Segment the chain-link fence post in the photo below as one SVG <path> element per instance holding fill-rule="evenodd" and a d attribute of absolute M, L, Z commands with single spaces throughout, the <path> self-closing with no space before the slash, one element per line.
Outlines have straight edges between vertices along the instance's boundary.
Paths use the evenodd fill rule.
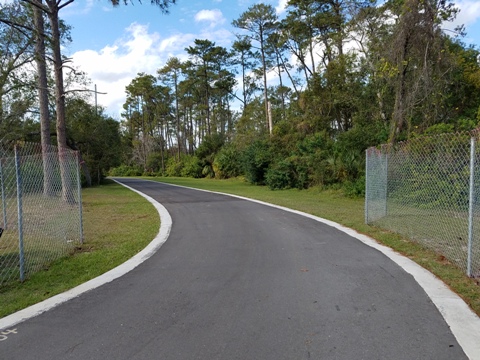
<path fill-rule="evenodd" d="M 468 232 L 467 260 L 467 276 L 471 277 L 472 275 L 471 262 L 472 264 L 472 256 L 473 234 L 473 220 L 474 198 L 474 182 L 475 160 L 475 140 L 472 136 L 470 143 L 470 168 L 469 191 L 469 209 Z"/>
<path fill-rule="evenodd" d="M 2 209 L 3 227 L 4 231 L 7 227 L 7 211 L 6 196 L 4 180 L 3 169 L 3 164 L 2 166 L 3 159 L 0 159 L 0 187 L 2 203 Z"/>
<path fill-rule="evenodd" d="M 80 233 L 80 244 L 83 244 L 84 240 L 83 227 L 83 212 L 82 195 L 81 190 L 82 192 L 81 183 L 80 165 L 81 159 L 80 153 L 78 150 L 76 153 L 76 157 L 77 161 L 76 163 L 77 181 L 78 193 L 79 215 L 79 219 L 80 225 L 79 223 Z"/>
<path fill-rule="evenodd" d="M 23 215 L 22 192 L 22 181 L 20 156 L 17 144 L 14 148 L 15 156 L 16 182 L 17 186 L 17 200 L 18 222 L 19 251 L 20 278 L 21 281 L 23 282 L 25 278 L 25 263 L 24 256 L 23 229 Z"/>
<path fill-rule="evenodd" d="M 369 224 L 388 215 L 388 206 L 387 202 L 388 192 L 388 154 L 386 151 L 386 146 L 379 149 L 373 147 L 366 150 L 366 181 L 365 210 L 365 223 Z"/>
<path fill-rule="evenodd" d="M 389 147 L 387 151 L 385 151 L 385 160 L 384 183 L 385 189 L 384 198 L 384 211 L 383 215 L 385 218 L 388 214 L 388 166 L 389 152 L 390 148 Z"/>
<path fill-rule="evenodd" d="M 369 149 L 365 150 L 366 157 L 365 168 L 365 207 L 365 224 L 369 224 L 369 212 L 368 214 L 369 208 L 369 182 L 370 184 L 369 177 Z"/>

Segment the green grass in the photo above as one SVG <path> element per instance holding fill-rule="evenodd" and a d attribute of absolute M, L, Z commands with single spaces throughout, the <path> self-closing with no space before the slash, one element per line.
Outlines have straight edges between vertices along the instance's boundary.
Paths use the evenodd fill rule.
<path fill-rule="evenodd" d="M 60 197 L 54 196 L 50 197 L 44 196 L 42 191 L 38 193 L 26 193 L 22 198 L 23 229 L 22 234 L 24 260 L 24 270 L 27 275 L 42 269 L 44 263 L 52 261 L 69 253 L 73 245 L 70 241 L 75 242 L 81 237 L 78 226 L 79 220 L 78 205 L 71 206 L 62 201 Z M 6 217 L 5 226 L 8 230 L 3 235 L 0 242 L 0 286 L 10 279 L 16 279 L 20 278 L 19 259 L 19 235 L 17 213 L 17 199 L 11 197 L 6 200 Z"/>
<path fill-rule="evenodd" d="M 394 232 L 398 232 L 432 250 L 442 254 L 459 267 L 465 270 L 468 262 L 468 243 L 469 239 L 468 230 L 468 211 L 461 211 L 453 206 L 450 208 L 443 208 L 439 207 L 430 209 L 422 208 L 418 203 L 398 202 L 392 199 L 388 203 L 388 215 L 376 221 L 374 225 L 384 228 L 389 229 Z M 471 253 L 472 269 L 473 273 L 478 273 L 480 260 L 480 250 L 474 245 Z M 477 244 L 480 239 L 478 235 L 474 233 L 473 244 Z M 480 217 L 477 216 L 472 219 L 476 225 L 480 221 Z"/>
<path fill-rule="evenodd" d="M 74 287 L 99 275 L 113 268 L 127 260 L 140 251 L 155 237 L 159 229 L 159 221 L 158 214 L 152 205 L 139 195 L 117 184 L 112 182 L 105 185 L 83 190 L 84 227 L 85 241 L 83 245 L 78 247 L 72 255 L 58 260 L 49 265 L 45 270 L 34 274 L 23 284 L 16 282 L 0 288 L 0 318 L 7 315 Z"/>
<path fill-rule="evenodd" d="M 307 190 L 298 190 L 294 189 L 277 191 L 271 191 L 267 187 L 250 185 L 238 179 L 218 180 L 181 178 L 151 178 L 149 179 L 185 186 L 239 195 L 260 200 L 298 210 L 331 220 L 374 238 L 380 243 L 388 246 L 411 259 L 440 278 L 469 305 L 476 314 L 480 316 L 480 284 L 479 279 L 472 279 L 466 276 L 465 273 L 441 255 L 397 234 L 365 224 L 364 215 L 364 198 L 358 198 L 354 199 L 345 197 L 340 190 L 322 190 L 318 188 L 311 188 Z"/>

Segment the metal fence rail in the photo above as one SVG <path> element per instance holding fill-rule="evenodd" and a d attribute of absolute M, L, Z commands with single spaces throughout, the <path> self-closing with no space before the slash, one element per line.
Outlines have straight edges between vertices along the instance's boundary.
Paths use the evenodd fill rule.
<path fill-rule="evenodd" d="M 369 148 L 366 152 L 366 185 L 365 218 L 366 223 L 381 227 L 401 234 L 441 254 L 461 268 L 470 276 L 480 277 L 480 150 L 478 133 L 467 133 L 445 134 L 433 137 L 416 138 L 393 146 L 384 145 L 379 148 Z"/>
<path fill-rule="evenodd" d="M 83 235 L 80 178 L 78 157 L 77 152 L 67 149 L 58 150 L 56 146 L 45 147 L 43 151 L 39 144 L 25 143 L 0 143 L 0 233 L 0 286 L 15 280 L 24 280 L 31 274 L 44 268 L 53 261 L 69 253 L 82 242 Z"/>

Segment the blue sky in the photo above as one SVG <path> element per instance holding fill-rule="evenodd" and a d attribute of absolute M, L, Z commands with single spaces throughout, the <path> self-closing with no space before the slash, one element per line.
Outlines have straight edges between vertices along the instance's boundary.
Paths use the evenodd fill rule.
<path fill-rule="evenodd" d="M 115 118 L 120 118 L 120 112 L 125 99 L 125 88 L 138 73 L 156 74 L 156 70 L 163 66 L 169 57 L 175 56 L 186 60 L 185 48 L 192 45 L 195 39 L 209 39 L 219 45 L 229 48 L 235 37 L 231 22 L 252 5 L 259 2 L 254 0 L 177 0 L 177 4 L 172 6 L 168 15 L 162 14 L 158 8 L 151 6 L 149 0 L 144 0 L 142 6 L 137 0 L 133 0 L 134 5 L 122 6 L 113 8 L 108 0 L 78 0 L 63 9 L 60 15 L 71 26 L 73 42 L 64 50 L 64 54 L 72 58 L 75 66 L 86 72 L 92 83 L 97 85 L 98 90 L 107 94 L 98 96 L 98 103 L 107 108 L 107 113 Z M 456 4 L 461 10 L 456 23 L 466 25 L 467 35 L 463 41 L 480 46 L 480 0 L 457 0 Z M 287 0 L 263 0 L 276 8 L 281 17 Z M 444 26 L 453 28 L 452 23 Z"/>

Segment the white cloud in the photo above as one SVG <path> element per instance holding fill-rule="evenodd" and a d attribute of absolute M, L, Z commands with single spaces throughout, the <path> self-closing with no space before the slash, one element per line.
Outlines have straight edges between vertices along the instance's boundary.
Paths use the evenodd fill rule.
<path fill-rule="evenodd" d="M 449 22 L 444 22 L 442 25 L 443 28 L 450 31 L 454 31 L 455 28 L 459 26 L 464 25 L 466 29 L 467 33 L 467 38 L 464 39 L 467 43 L 476 41 L 470 37 L 474 36 L 478 38 L 478 33 L 476 34 L 480 20 L 480 1 L 476 0 L 459 0 L 455 2 L 455 6 L 460 10 L 456 17 L 453 21 Z M 452 35 L 451 33 L 448 34 Z"/>
<path fill-rule="evenodd" d="M 85 0 L 87 1 L 79 2 L 73 2 L 61 10 L 62 18 L 66 18 L 70 16 L 77 15 L 86 15 L 90 13 L 93 9 L 95 5 L 95 1 L 93 0 Z"/>
<path fill-rule="evenodd" d="M 286 12 L 286 8 L 287 6 L 288 0 L 278 0 L 278 5 L 275 7 L 277 15 L 280 15 Z"/>
<path fill-rule="evenodd" d="M 158 33 L 148 34 L 148 26 L 133 23 L 125 30 L 132 35 L 129 41 L 124 42 L 124 46 L 127 48 L 129 53 L 146 53 L 152 48 L 153 44 L 159 41 L 160 37 Z"/>
<path fill-rule="evenodd" d="M 125 100 L 125 87 L 141 72 L 148 74 L 156 75 L 157 70 L 163 66 L 169 57 L 175 56 L 186 61 L 187 55 L 184 49 L 188 46 L 192 46 L 195 39 L 209 39 L 222 46 L 230 46 L 233 34 L 224 28 L 213 31 L 209 28 L 198 34 L 190 33 L 177 33 L 167 37 L 163 37 L 158 33 L 149 31 L 149 26 L 133 23 L 125 31 L 125 35 L 116 40 L 114 44 L 109 44 L 98 51 L 92 50 L 85 50 L 76 52 L 72 56 L 74 66 L 85 73 L 97 87 L 99 92 L 106 92 L 107 94 L 98 96 L 98 104 L 106 107 L 110 115 L 118 118 Z"/>
<path fill-rule="evenodd" d="M 178 33 L 162 40 L 158 47 L 159 52 L 162 53 L 168 52 L 171 53 L 182 53 L 186 47 L 190 46 L 193 42 L 197 35 L 192 34 L 188 34 Z"/>
<path fill-rule="evenodd" d="M 209 22 L 211 27 L 214 27 L 218 25 L 224 24 L 226 20 L 223 15 L 221 11 L 218 9 L 215 9 L 211 10 L 202 10 L 195 14 L 194 18 L 196 22 Z"/>
<path fill-rule="evenodd" d="M 99 104 L 107 107 L 112 116 L 116 116 L 120 114 L 122 106 L 125 101 L 125 88 L 138 73 L 143 72 L 149 74 L 156 74 L 156 70 L 164 64 L 168 55 L 160 50 L 160 35 L 157 33 L 148 33 L 148 26 L 134 23 L 129 26 L 126 30 L 126 35 L 116 41 L 114 45 L 109 45 L 98 51 L 90 50 L 78 51 L 72 55 L 74 65 L 87 73 L 87 75 L 98 88 L 98 91 L 108 93 L 105 95 L 99 95 L 98 100 Z"/>
<path fill-rule="evenodd" d="M 202 39 L 208 39 L 214 42 L 217 46 L 230 47 L 234 38 L 234 34 L 230 31 L 223 28 L 214 31 L 210 31 L 206 30 L 200 32 L 195 38 Z"/>
<path fill-rule="evenodd" d="M 477 0 L 458 0 L 455 4 L 460 10 L 460 11 L 455 20 L 455 23 L 459 24 L 463 24 L 466 26 L 470 25 L 474 23 L 480 19 L 480 2 Z"/>
<path fill-rule="evenodd" d="M 86 13 L 89 13 L 92 9 L 94 6 L 94 1 L 92 0 L 89 0 L 85 1 L 85 6 L 84 8 Z"/>

